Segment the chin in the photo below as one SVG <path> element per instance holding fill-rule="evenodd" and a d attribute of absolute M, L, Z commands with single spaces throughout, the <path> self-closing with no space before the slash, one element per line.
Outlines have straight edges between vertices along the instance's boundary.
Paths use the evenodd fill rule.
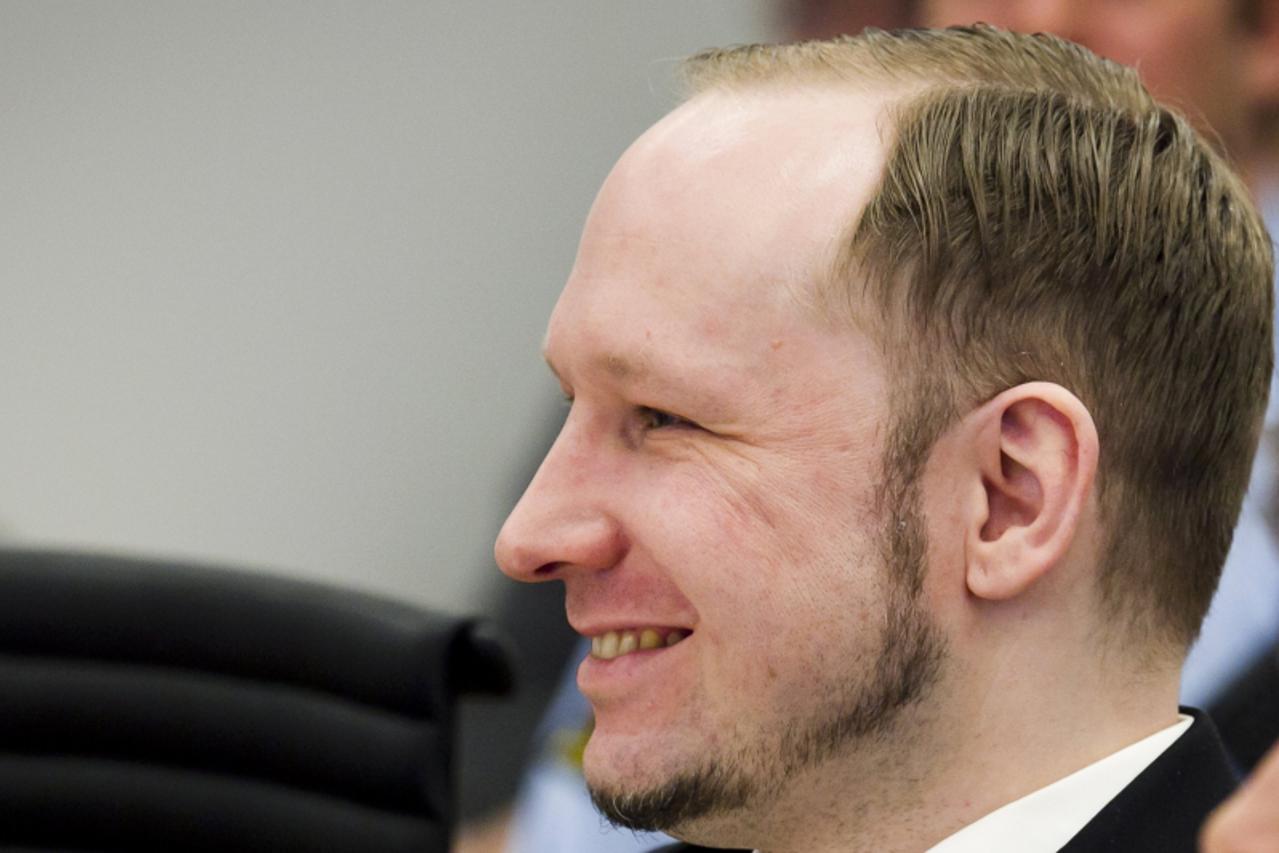
<path fill-rule="evenodd" d="M 614 826 L 639 831 L 658 831 L 681 837 L 696 833 L 696 827 L 716 818 L 723 818 L 746 807 L 755 793 L 755 787 L 729 763 L 704 759 L 680 762 L 667 758 L 664 767 L 656 767 L 664 760 L 651 749 L 636 749 L 627 757 L 608 750 L 610 744 L 596 733 L 588 745 L 584 759 L 584 773 L 592 800 L 597 810 Z"/>
<path fill-rule="evenodd" d="M 670 743 L 657 745 L 647 738 L 611 735 L 597 728 L 591 735 L 582 757 L 582 768 L 586 783 L 593 796 L 613 798 L 624 798 L 638 793 L 663 787 L 670 777 L 677 775 L 672 761 L 661 754 L 660 747 L 670 748 Z"/>

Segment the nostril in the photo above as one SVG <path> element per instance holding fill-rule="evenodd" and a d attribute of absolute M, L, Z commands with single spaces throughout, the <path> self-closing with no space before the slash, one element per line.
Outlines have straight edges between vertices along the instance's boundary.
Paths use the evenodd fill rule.
<path fill-rule="evenodd" d="M 562 562 L 551 562 L 543 565 L 534 570 L 533 577 L 540 580 L 545 580 L 554 578 L 563 564 Z"/>

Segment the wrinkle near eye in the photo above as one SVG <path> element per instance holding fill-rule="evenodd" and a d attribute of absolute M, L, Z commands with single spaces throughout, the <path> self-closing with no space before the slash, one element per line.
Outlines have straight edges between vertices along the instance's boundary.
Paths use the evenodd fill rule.
<path fill-rule="evenodd" d="M 720 514 L 725 524 L 735 529 L 757 529 L 760 524 L 771 528 L 776 526 L 775 510 L 769 507 L 769 500 L 780 496 L 784 489 L 760 489 L 759 485 L 765 480 L 763 459 L 761 455 L 748 449 L 716 444 L 688 443 L 682 475 L 691 478 L 689 492 L 705 495 L 720 506 Z"/>

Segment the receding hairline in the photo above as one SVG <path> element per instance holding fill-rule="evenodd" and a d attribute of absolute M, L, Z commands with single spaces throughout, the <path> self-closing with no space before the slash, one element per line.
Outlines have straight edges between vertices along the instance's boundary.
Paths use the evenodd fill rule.
<path fill-rule="evenodd" d="M 1134 69 L 1097 56 L 1084 47 L 1050 34 L 1020 34 L 978 24 L 964 27 L 886 31 L 869 27 L 860 34 L 789 44 L 758 43 L 709 48 L 687 57 L 676 69 L 681 106 L 715 95 L 740 96 L 756 93 L 794 96 L 805 92 L 873 96 L 883 100 L 877 124 L 887 158 L 886 167 L 893 161 L 899 129 L 933 102 L 965 92 L 997 92 L 1026 95 L 1051 93 L 1082 105 L 1143 113 L 1162 108 L 1144 87 Z M 866 204 L 849 218 L 834 256 L 822 266 L 810 292 L 813 316 L 838 325 L 851 322 L 863 332 L 875 333 L 874 323 L 864 327 L 845 294 L 835 292 L 856 260 L 847 254 L 865 212 L 880 190 L 877 185 Z"/>

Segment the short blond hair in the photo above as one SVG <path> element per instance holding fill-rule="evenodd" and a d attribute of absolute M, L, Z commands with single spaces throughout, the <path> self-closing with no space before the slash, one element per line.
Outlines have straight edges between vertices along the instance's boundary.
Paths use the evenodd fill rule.
<path fill-rule="evenodd" d="M 1102 446 L 1097 482 L 1107 540 L 1098 587 L 1105 612 L 1143 636 L 1184 650 L 1196 635 L 1220 575 L 1249 477 L 1272 371 L 1273 263 L 1271 242 L 1245 188 L 1220 157 L 1181 116 L 1152 100 L 1133 71 L 1053 36 L 1021 35 L 981 26 L 941 30 L 869 31 L 834 41 L 715 49 L 693 56 L 683 67 L 689 93 L 768 86 L 888 84 L 907 92 L 892 106 L 887 166 L 875 194 L 848 229 L 821 301 L 829 314 L 868 304 L 878 309 L 881 344 L 901 377 L 886 468 L 912 481 L 938 436 L 960 413 L 1016 384 L 1033 380 L 1055 381 L 1078 395 L 1094 416 Z"/>

